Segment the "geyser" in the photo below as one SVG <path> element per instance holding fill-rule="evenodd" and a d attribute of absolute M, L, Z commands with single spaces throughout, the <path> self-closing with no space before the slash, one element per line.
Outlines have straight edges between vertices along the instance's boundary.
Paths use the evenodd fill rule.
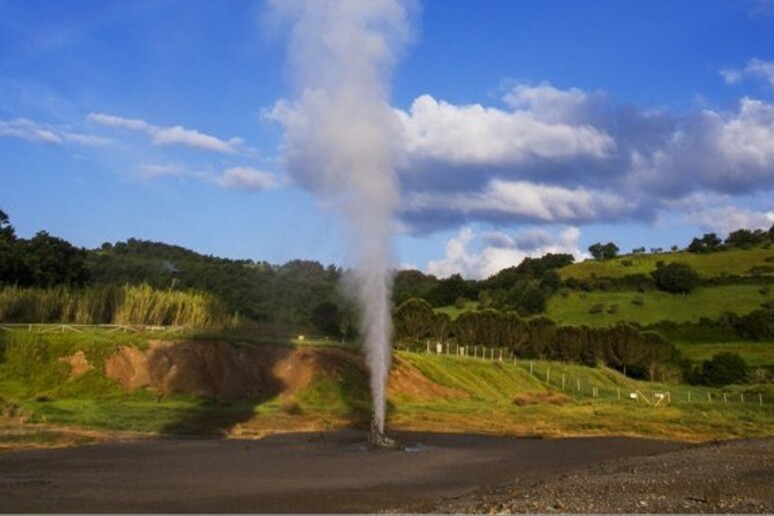
<path fill-rule="evenodd" d="M 392 236 L 394 229 L 394 214 L 399 202 L 399 188 L 395 167 L 397 143 L 400 139 L 400 125 L 388 101 L 388 85 L 392 70 L 410 32 L 407 3 L 397 0 L 297 0 L 276 0 L 271 3 L 273 13 L 290 23 L 289 62 L 299 90 L 296 99 L 279 101 L 267 116 L 282 123 L 285 129 L 284 157 L 288 172 L 295 182 L 319 195 L 329 205 L 336 205 L 343 213 L 350 239 L 357 298 L 359 302 L 367 365 L 370 371 L 374 410 L 372 441 L 384 441 L 385 397 L 391 357 L 391 294 Z"/>

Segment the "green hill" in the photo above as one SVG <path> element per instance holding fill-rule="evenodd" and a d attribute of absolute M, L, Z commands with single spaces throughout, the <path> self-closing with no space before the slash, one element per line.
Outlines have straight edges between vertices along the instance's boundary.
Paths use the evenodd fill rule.
<path fill-rule="evenodd" d="M 774 301 L 774 292 L 757 285 L 739 285 L 732 285 L 700 287 L 688 295 L 672 294 L 655 290 L 642 292 L 632 291 L 617 291 L 567 292 L 563 295 L 554 295 L 549 299 L 546 312 L 549 317 L 561 324 L 600 326 L 607 326 L 621 321 L 635 322 L 645 325 L 656 323 L 660 321 L 695 322 L 703 317 L 716 319 L 727 312 L 743 315 L 760 308 L 762 304 Z"/>
<path fill-rule="evenodd" d="M 594 277 L 618 278 L 634 274 L 649 274 L 654 271 L 659 261 L 666 263 L 673 262 L 688 264 L 702 276 L 708 278 L 736 275 L 741 276 L 763 276 L 774 277 L 774 248 L 757 247 L 749 249 L 730 249 L 712 253 L 700 254 L 683 251 L 667 253 L 625 255 L 609 260 L 588 260 L 562 268 L 559 272 L 562 279 L 586 279 Z"/>

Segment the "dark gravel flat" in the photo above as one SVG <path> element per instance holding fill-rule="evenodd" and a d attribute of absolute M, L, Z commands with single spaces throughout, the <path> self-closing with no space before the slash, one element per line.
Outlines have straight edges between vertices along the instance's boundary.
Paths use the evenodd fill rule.
<path fill-rule="evenodd" d="M 701 444 L 657 455 L 622 458 L 586 465 L 566 474 L 532 478 L 520 476 L 505 485 L 443 500 L 421 507 L 425 511 L 451 513 L 548 513 L 552 512 L 587 513 L 759 513 L 774 514 L 774 438 Z"/>
<path fill-rule="evenodd" d="M 407 443 L 421 443 L 411 452 L 373 452 L 365 447 L 366 434 L 355 430 L 330 433 L 281 435 L 259 440 L 159 440 L 104 444 L 64 449 L 8 452 L 0 455 L 0 512 L 369 512 L 412 507 L 414 511 L 430 507 L 440 498 L 468 493 L 521 478 L 543 478 L 611 459 L 657 454 L 680 449 L 685 445 L 652 440 L 627 438 L 587 438 L 550 440 L 443 434 L 400 433 L 395 436 Z"/>

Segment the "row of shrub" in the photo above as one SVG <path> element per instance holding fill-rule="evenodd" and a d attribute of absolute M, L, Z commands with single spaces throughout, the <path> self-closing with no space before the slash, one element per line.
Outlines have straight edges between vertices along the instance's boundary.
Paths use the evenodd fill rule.
<path fill-rule="evenodd" d="M 131 325 L 180 326 L 191 328 L 215 331 L 234 328 L 238 322 L 238 317 L 230 312 L 224 303 L 210 294 L 192 291 L 168 290 L 158 290 L 144 284 L 136 286 L 95 285 L 79 289 L 63 286 L 48 288 L 28 288 L 13 286 L 0 289 L 0 322 L 11 323 L 112 324 Z"/>

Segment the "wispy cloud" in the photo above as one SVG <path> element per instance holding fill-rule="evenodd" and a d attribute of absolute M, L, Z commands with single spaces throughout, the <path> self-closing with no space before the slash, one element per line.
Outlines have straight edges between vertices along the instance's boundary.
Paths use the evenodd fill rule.
<path fill-rule="evenodd" d="M 244 143 L 242 139 L 236 137 L 225 140 L 194 130 L 185 128 L 179 125 L 168 127 L 157 126 L 140 119 L 131 119 L 103 113 L 91 113 L 86 117 L 90 121 L 104 126 L 141 132 L 150 137 L 152 143 L 158 145 L 180 145 L 234 155 Z"/>
<path fill-rule="evenodd" d="M 62 143 L 62 138 L 49 129 L 41 128 L 38 124 L 26 119 L 21 118 L 12 120 L 0 120 L 0 136 L 21 139 L 35 143 L 58 144 Z"/>
<path fill-rule="evenodd" d="M 22 139 L 32 143 L 49 144 L 54 144 L 73 143 L 86 146 L 102 146 L 110 144 L 111 140 L 97 136 L 73 132 L 56 127 L 42 124 L 23 118 L 19 118 L 11 120 L 0 120 L 0 137 L 4 137 Z"/>
<path fill-rule="evenodd" d="M 242 189 L 252 191 L 260 191 L 272 189 L 278 186 L 278 182 L 276 176 L 270 173 L 261 171 L 248 167 L 234 167 L 225 170 L 221 175 L 216 178 L 215 183 L 220 187 L 224 189 Z"/>

